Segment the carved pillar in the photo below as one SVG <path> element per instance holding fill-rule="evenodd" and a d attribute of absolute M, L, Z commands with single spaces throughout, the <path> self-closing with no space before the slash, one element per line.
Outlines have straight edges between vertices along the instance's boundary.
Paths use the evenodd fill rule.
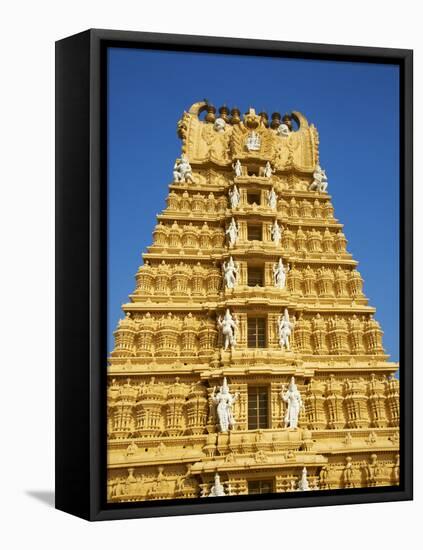
<path fill-rule="evenodd" d="M 399 416 L 400 412 L 399 407 L 399 381 L 393 376 L 386 380 L 385 385 L 386 404 L 389 418 L 389 426 L 399 427 Z"/>
<path fill-rule="evenodd" d="M 212 320 L 208 319 L 201 322 L 199 333 L 198 335 L 199 339 L 199 357 L 206 357 L 210 355 L 214 352 L 217 345 L 217 339 L 218 333 L 215 327 L 215 324 Z"/>
<path fill-rule="evenodd" d="M 264 286 L 267 287 L 274 287 L 274 277 L 273 272 L 274 262 L 266 262 L 264 265 Z"/>
<path fill-rule="evenodd" d="M 187 433 L 196 435 L 204 433 L 206 428 L 208 412 L 209 407 L 206 388 L 200 383 L 197 383 L 192 385 L 188 394 L 186 406 L 187 416 Z"/>
<path fill-rule="evenodd" d="M 288 273 L 287 282 L 288 289 L 291 294 L 300 295 L 302 294 L 302 276 L 301 272 L 297 269 L 295 265 L 293 265 Z"/>
<path fill-rule="evenodd" d="M 248 269 L 247 262 L 243 261 L 242 262 L 238 262 L 239 268 L 239 279 L 238 284 L 244 286 L 246 286 L 248 282 Z"/>
<path fill-rule="evenodd" d="M 363 282 L 360 273 L 354 268 L 350 273 L 348 280 L 348 286 L 350 294 L 352 298 L 359 298 L 363 296 L 362 288 L 363 286 Z"/>
<path fill-rule="evenodd" d="M 153 354 L 153 341 L 155 326 L 154 320 L 148 311 L 143 317 L 140 322 L 140 329 L 137 336 L 136 341 L 136 354 L 138 357 L 147 356 L 151 357 Z"/>
<path fill-rule="evenodd" d="M 312 379 L 306 387 L 304 402 L 305 408 L 307 426 L 311 429 L 324 429 L 326 426 L 325 403 L 324 392 L 325 389 L 322 383 Z"/>
<path fill-rule="evenodd" d="M 165 404 L 166 412 L 166 434 L 170 436 L 177 436 L 182 434 L 184 430 L 184 420 L 183 411 L 185 403 L 185 399 L 187 388 L 184 384 L 179 384 L 179 377 L 177 377 L 174 384 L 170 386 Z"/>
<path fill-rule="evenodd" d="M 270 409 L 271 423 L 270 427 L 273 429 L 277 429 L 284 425 L 283 414 L 283 404 L 282 400 L 280 396 L 282 387 L 280 383 L 276 382 L 271 382 L 270 389 Z"/>
<path fill-rule="evenodd" d="M 328 332 L 330 348 L 330 353 L 340 355 L 349 353 L 348 337 L 348 333 L 347 326 L 345 319 L 339 317 L 335 314 L 334 318 L 330 319 L 329 322 Z"/>
<path fill-rule="evenodd" d="M 303 272 L 303 287 L 305 296 L 314 296 L 316 293 L 316 275 L 313 269 L 311 269 L 309 265 Z"/>
<path fill-rule="evenodd" d="M 235 384 L 231 385 L 231 393 L 239 392 L 239 396 L 238 400 L 234 403 L 234 415 L 236 423 L 236 430 L 248 430 L 248 386 L 245 382 L 240 384 Z"/>
<path fill-rule="evenodd" d="M 193 319 L 192 321 L 187 321 L 184 325 L 181 334 L 181 356 L 193 356 L 197 355 L 197 334 L 196 325 Z"/>
<path fill-rule="evenodd" d="M 111 432 L 113 437 L 118 439 L 127 438 L 133 432 L 135 425 L 134 411 L 138 390 L 136 386 L 131 385 L 129 377 L 127 383 L 121 386 L 120 387 L 119 393 L 111 408 L 112 416 L 112 423 Z"/>
<path fill-rule="evenodd" d="M 181 324 L 178 319 L 173 316 L 170 311 L 167 316 L 162 318 L 159 323 L 159 328 L 155 340 L 155 345 L 156 355 L 160 357 L 177 357 L 179 354 L 179 336 Z"/>
<path fill-rule="evenodd" d="M 366 345 L 367 353 L 372 354 L 380 354 L 384 353 L 382 342 L 382 338 L 383 332 L 380 327 L 379 323 L 371 317 L 365 324 L 364 331 L 364 338 Z"/>
<path fill-rule="evenodd" d="M 279 348 L 278 321 L 279 317 L 282 313 L 268 313 L 267 320 L 267 340 L 269 348 Z"/>
<path fill-rule="evenodd" d="M 325 394 L 326 402 L 325 400 L 327 415 L 327 427 L 330 429 L 340 429 L 344 428 L 346 421 L 344 414 L 344 401 L 342 384 L 332 374 L 326 384 L 326 389 Z"/>
<path fill-rule="evenodd" d="M 162 416 L 162 408 L 165 403 L 165 390 L 163 384 L 157 384 L 152 376 L 150 383 L 143 385 L 140 390 L 136 405 L 136 432 L 139 437 L 151 437 L 158 436 L 164 428 L 164 420 Z"/>
<path fill-rule="evenodd" d="M 130 313 L 127 313 L 125 318 L 119 321 L 117 330 L 114 332 L 115 344 L 115 348 L 111 355 L 114 357 L 129 357 L 134 355 L 135 345 L 135 339 L 137 331 L 137 324 L 131 318 Z"/>
<path fill-rule="evenodd" d="M 314 348 L 314 353 L 319 354 L 323 354 L 327 353 L 328 349 L 326 340 L 326 336 L 327 332 L 326 323 L 319 313 L 318 313 L 312 321 L 312 340 Z"/>
<path fill-rule="evenodd" d="M 355 381 L 357 380 L 347 380 L 345 387 L 345 404 L 347 415 L 347 428 L 365 428 L 369 426 L 369 422 L 367 402 L 367 397 L 365 393 L 365 385 L 363 380 Z"/>
<path fill-rule="evenodd" d="M 243 348 L 247 347 L 247 313 L 236 313 L 235 316 L 237 322 L 236 347 Z"/>
<path fill-rule="evenodd" d="M 143 266 L 138 269 L 136 276 L 136 293 L 146 296 L 151 296 L 154 292 L 154 283 L 155 277 L 153 272 L 153 268 L 148 264 L 144 264 Z"/>
<path fill-rule="evenodd" d="M 308 354 L 312 353 L 311 338 L 311 325 L 310 320 L 304 319 L 301 313 L 299 318 L 295 325 L 295 332 L 294 330 L 295 338 L 295 344 L 296 350 L 304 354 Z"/>
<path fill-rule="evenodd" d="M 207 285 L 207 293 L 210 295 L 214 295 L 218 294 L 222 287 L 222 279 L 220 270 L 215 267 L 209 269 L 206 279 Z"/>
<path fill-rule="evenodd" d="M 191 285 L 191 296 L 203 296 L 205 292 L 204 286 L 204 282 L 205 270 L 201 265 L 199 261 L 194 267 L 192 272 Z"/>
<path fill-rule="evenodd" d="M 382 381 L 378 380 L 374 374 L 372 374 L 368 387 L 368 401 L 370 413 L 371 425 L 372 427 L 383 428 L 387 426 L 387 422 L 385 404 L 384 385 Z"/>
<path fill-rule="evenodd" d="M 349 338 L 350 342 L 351 350 L 353 354 L 360 354 L 364 352 L 363 339 L 363 330 L 361 321 L 357 317 L 355 314 L 349 321 Z"/>

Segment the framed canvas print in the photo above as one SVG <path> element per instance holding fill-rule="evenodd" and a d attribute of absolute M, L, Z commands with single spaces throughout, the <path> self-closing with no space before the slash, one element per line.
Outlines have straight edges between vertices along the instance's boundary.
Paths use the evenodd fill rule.
<path fill-rule="evenodd" d="M 412 499 L 412 51 L 401 50 L 93 30 L 56 42 L 56 209 L 57 214 L 56 505 L 61 510 L 93 520 L 403 500 Z"/>

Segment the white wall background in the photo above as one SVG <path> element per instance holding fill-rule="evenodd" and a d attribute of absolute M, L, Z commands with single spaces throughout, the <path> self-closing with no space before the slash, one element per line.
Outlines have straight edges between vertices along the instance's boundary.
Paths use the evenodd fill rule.
<path fill-rule="evenodd" d="M 143 520 L 90 524 L 53 509 L 54 425 L 54 330 L 54 41 L 91 27 L 331 43 L 408 48 L 415 48 L 415 134 L 416 271 L 421 267 L 423 230 L 419 207 L 423 203 L 421 162 L 418 153 L 422 148 L 420 128 L 422 122 L 422 34 L 417 1 L 351 1 L 303 0 L 299 2 L 241 0 L 202 2 L 156 0 L 152 2 L 123 0 L 17 1 L 2 4 L 0 20 L 0 126 L 1 154 L 0 167 L 0 233 L 1 237 L 0 304 L 0 408 L 1 464 L 0 509 L 1 537 L 4 548 L 36 547 L 69 549 L 94 547 L 99 549 L 148 547 L 163 548 L 275 548 L 292 547 L 320 549 L 397 548 L 419 538 L 422 515 L 422 466 L 416 478 L 414 502 Z M 423 449 L 421 435 L 422 407 L 418 399 L 415 410 L 416 464 L 420 463 Z M 415 349 L 415 384 L 417 399 L 423 383 L 421 371 L 421 350 Z M 416 310 L 423 305 L 421 289 L 416 284 Z M 422 326 L 416 317 L 416 341 Z"/>

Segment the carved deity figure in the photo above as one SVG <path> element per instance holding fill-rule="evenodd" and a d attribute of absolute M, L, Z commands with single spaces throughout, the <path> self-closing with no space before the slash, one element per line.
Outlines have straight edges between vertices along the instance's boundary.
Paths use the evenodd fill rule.
<path fill-rule="evenodd" d="M 126 454 L 128 457 L 133 455 L 137 452 L 138 448 L 138 447 L 135 442 L 131 442 L 128 446 L 126 450 Z"/>
<path fill-rule="evenodd" d="M 229 194 L 230 205 L 232 209 L 234 209 L 238 207 L 240 203 L 241 196 L 239 191 L 236 185 L 234 185 L 232 189 L 230 189 L 228 194 Z"/>
<path fill-rule="evenodd" d="M 242 176 L 242 167 L 241 163 L 239 159 L 237 159 L 232 165 L 233 168 L 235 173 L 235 176 L 238 177 Z"/>
<path fill-rule="evenodd" d="M 281 241 L 282 235 L 282 230 L 279 225 L 277 221 L 278 220 L 275 220 L 271 228 L 271 232 L 272 240 L 276 245 L 279 245 Z"/>
<path fill-rule="evenodd" d="M 224 488 L 220 481 L 220 477 L 218 473 L 216 472 L 213 486 L 212 486 L 209 494 L 208 497 L 216 497 L 225 496 L 225 493 Z"/>
<path fill-rule="evenodd" d="M 279 341 L 281 348 L 286 348 L 288 352 L 290 349 L 290 339 L 293 327 L 293 324 L 290 322 L 288 310 L 285 308 L 284 314 L 279 317 L 278 321 L 278 325 Z"/>
<path fill-rule="evenodd" d="M 225 232 L 225 233 L 227 237 L 229 247 L 233 247 L 235 244 L 237 240 L 239 232 L 239 229 L 233 217 L 228 227 Z"/>
<path fill-rule="evenodd" d="M 289 127 L 284 123 L 283 123 L 279 125 L 276 131 L 277 135 L 284 137 L 288 136 L 290 132 Z"/>
<path fill-rule="evenodd" d="M 298 483 L 298 491 L 309 491 L 310 489 L 307 477 L 307 469 L 304 465 L 302 472 L 302 475 Z"/>
<path fill-rule="evenodd" d="M 173 176 L 175 182 L 189 182 L 194 183 L 192 172 L 192 169 L 188 160 L 183 154 L 180 158 L 176 159 L 173 170 Z"/>
<path fill-rule="evenodd" d="M 214 125 L 214 130 L 220 133 L 223 133 L 225 129 L 226 124 L 225 120 L 219 117 L 215 120 Z"/>
<path fill-rule="evenodd" d="M 236 344 L 236 338 L 237 324 L 235 320 L 232 316 L 228 308 L 223 318 L 220 315 L 217 320 L 217 323 L 223 338 L 223 345 L 225 352 L 228 347 L 234 348 Z"/>
<path fill-rule="evenodd" d="M 289 385 L 287 390 L 285 390 L 285 385 L 283 385 L 281 393 L 281 399 L 288 404 L 284 420 L 285 424 L 285 428 L 297 429 L 298 425 L 298 419 L 303 403 L 299 392 L 295 383 L 295 379 L 296 378 L 292 377 Z"/>
<path fill-rule="evenodd" d="M 350 457 L 346 457 L 346 464 L 344 469 L 343 476 L 345 487 L 349 488 L 353 486 L 353 479 L 354 471 L 352 463 L 352 458 Z"/>
<path fill-rule="evenodd" d="M 237 281 L 239 270 L 236 264 L 233 260 L 232 255 L 227 262 L 223 262 L 222 267 L 223 277 L 226 288 L 231 289 L 235 288 Z"/>
<path fill-rule="evenodd" d="M 320 489 L 324 489 L 327 488 L 328 482 L 328 470 L 327 466 L 323 465 L 319 473 L 319 483 Z"/>
<path fill-rule="evenodd" d="M 309 190 L 314 191 L 320 192 L 318 193 L 326 192 L 328 186 L 328 182 L 326 174 L 324 170 L 318 164 L 313 175 L 313 181 L 310 185 Z"/>
<path fill-rule="evenodd" d="M 273 171 L 272 169 L 269 161 L 267 161 L 264 169 L 263 172 L 264 177 L 269 178 L 272 176 Z"/>
<path fill-rule="evenodd" d="M 253 130 L 248 136 L 245 143 L 248 151 L 259 151 L 261 146 L 261 140 L 259 135 Z"/>
<path fill-rule="evenodd" d="M 285 288 L 286 284 L 286 278 L 287 274 L 289 271 L 289 266 L 284 267 L 283 262 L 281 257 L 276 265 L 275 263 L 273 267 L 274 286 L 277 288 L 281 289 Z"/>
<path fill-rule="evenodd" d="M 226 376 L 223 381 L 223 384 L 217 394 L 215 392 L 216 388 L 213 389 L 212 398 L 213 403 L 216 405 L 216 410 L 219 423 L 219 428 L 222 433 L 226 433 L 229 429 L 233 429 L 236 423 L 233 414 L 233 405 L 239 397 L 239 393 L 234 394 L 234 395 L 229 392 L 229 387 L 227 383 Z"/>
<path fill-rule="evenodd" d="M 270 191 L 267 192 L 267 206 L 273 210 L 275 210 L 277 206 L 277 196 L 275 192 L 273 186 Z"/>

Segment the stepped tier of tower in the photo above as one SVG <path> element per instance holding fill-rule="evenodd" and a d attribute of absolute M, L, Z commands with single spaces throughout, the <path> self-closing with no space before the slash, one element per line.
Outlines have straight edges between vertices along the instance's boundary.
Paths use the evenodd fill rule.
<path fill-rule="evenodd" d="M 151 244 L 143 255 L 144 262 L 136 274 L 136 284 L 115 331 L 115 343 L 108 365 L 108 500 L 119 501 L 208 496 L 218 471 L 226 494 L 292 491 L 305 467 L 312 490 L 390 485 L 399 483 L 399 381 L 393 376 L 399 365 L 389 361 L 382 342 L 383 332 L 363 291 L 363 281 L 348 247 L 342 224 L 334 217 L 334 210 L 319 163 L 317 130 L 298 111 L 282 118 L 275 112 L 271 119 L 250 109 L 242 119 L 238 109 L 221 108 L 218 117 L 212 105 L 198 102 L 178 122 L 178 133 L 182 140 L 182 161 L 177 161 L 165 208 L 158 216 Z M 227 376 L 231 393 L 239 394 L 232 411 L 237 424 L 227 433 L 220 433 L 213 398 L 214 390 Z M 285 405 L 280 393 L 294 375 L 303 403 L 296 430 L 284 427 Z M 225 350 L 218 319 L 227 311 L 236 322 L 236 345 Z M 279 323 L 282 312 L 288 312 L 292 330 L 289 349 L 281 345 Z M 236 284 L 228 289 L 221 268 L 232 260 L 237 269 Z M 275 284 L 275 268 L 280 260 L 287 273 L 283 289 Z M 232 223 L 237 230 L 235 243 L 227 237 Z M 186 177 L 178 166 L 178 162 L 186 162 Z M 235 188 L 238 194 L 236 205 L 230 195 Z M 282 235 L 275 239 L 275 222 Z M 277 197 L 273 203 L 268 199 L 272 192 Z M 261 418 L 254 424 L 251 413 Z"/>

